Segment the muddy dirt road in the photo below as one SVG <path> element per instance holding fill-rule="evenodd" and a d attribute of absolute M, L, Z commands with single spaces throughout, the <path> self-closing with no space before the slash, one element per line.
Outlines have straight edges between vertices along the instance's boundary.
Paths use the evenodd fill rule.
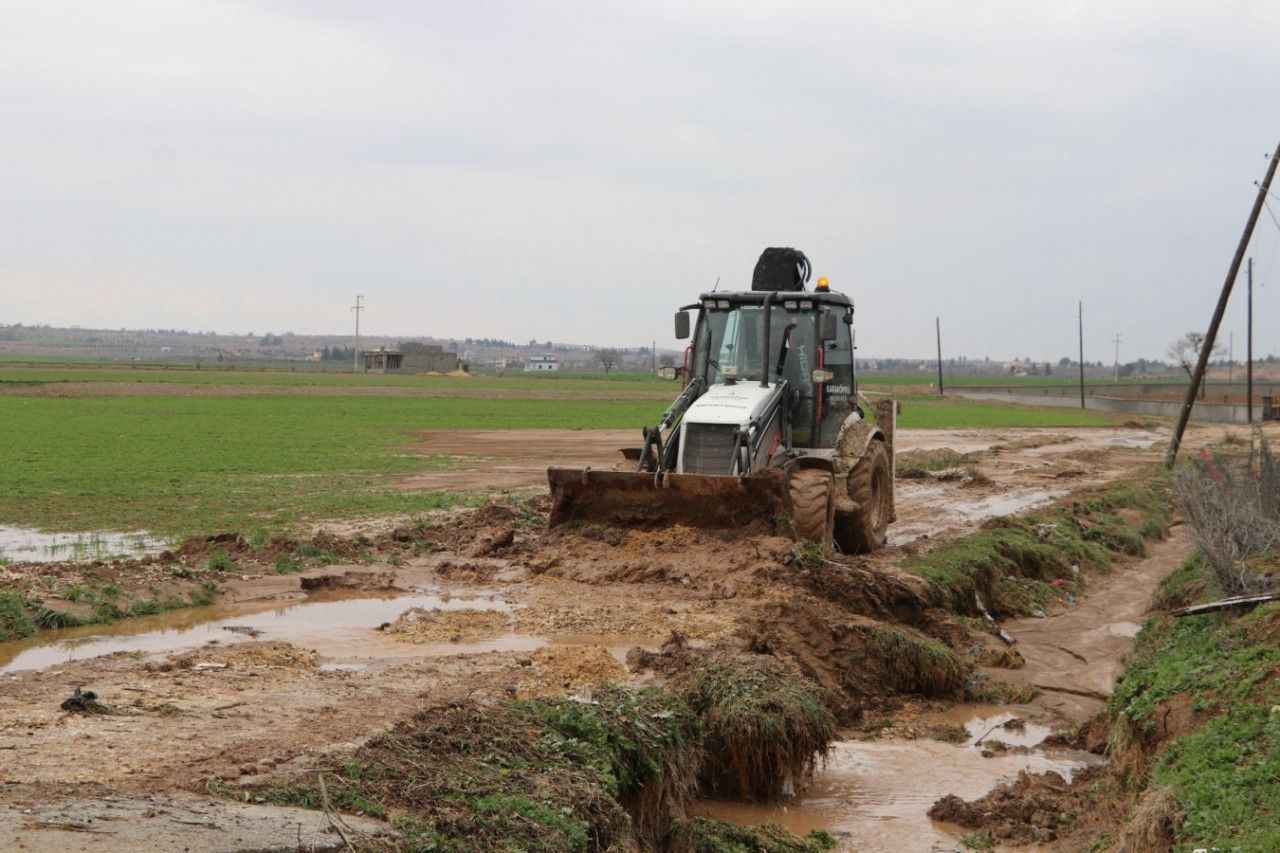
<path fill-rule="evenodd" d="M 828 605 L 790 584 L 792 542 L 769 533 L 680 529 L 617 532 L 545 530 L 542 516 L 505 504 L 439 516 L 428 528 L 429 546 L 388 553 L 374 542 L 368 562 L 332 565 L 284 577 L 246 559 L 216 605 L 102 626 L 43 633 L 22 643 L 0 644 L 0 844 L 34 850 L 132 850 L 146 844 L 163 851 L 182 826 L 184 846 L 193 851 L 244 849 L 194 823 L 243 827 L 243 839 L 274 839 L 291 820 L 323 836 L 325 827 L 260 804 L 242 809 L 231 800 L 271 774 L 309 767 L 315 756 L 354 746 L 396 721 L 442 701 L 573 694 L 608 681 L 645 682 L 656 676 L 626 666 L 630 648 L 656 648 L 675 631 L 696 647 L 748 645 L 779 607 L 820 615 Z M 810 789 L 784 808 L 705 803 L 699 808 L 740 822 L 774 821 L 798 829 L 833 829 L 846 850 L 955 850 L 958 833 L 925 817 L 932 800 L 948 792 L 976 798 L 1022 768 L 1074 771 L 1096 759 L 1036 746 L 1052 728 L 1084 718 L 1105 691 L 1155 585 L 1187 549 L 1177 534 L 1146 559 L 1121 565 L 1111 577 L 1094 579 L 1080 605 L 1059 615 L 1008 623 L 1028 664 L 1023 670 L 999 669 L 1000 680 L 1041 685 L 1042 695 L 1027 705 L 957 706 L 952 699 L 905 705 L 890 695 L 867 698 L 850 720 L 888 711 L 913 725 L 964 725 L 969 733 L 961 744 L 893 734 L 865 741 L 850 727 Z M 953 450 L 982 477 L 899 481 L 899 517 L 889 549 L 858 564 L 878 596 L 911 589 L 896 564 L 978 526 L 983 520 L 1044 504 L 1079 488 L 1107 483 L 1157 459 L 1160 432 L 1129 429 L 931 431 L 901 433 L 901 450 Z M 626 434 L 506 433 L 424 434 L 421 451 L 461 457 L 458 469 L 414 480 L 405 487 L 537 491 L 548 464 L 608 463 Z M 984 757 L 979 736 L 1015 716 L 1027 721 L 1025 750 Z M 59 705 L 77 687 L 95 690 L 110 714 L 67 714 Z M 402 519 L 343 525 L 343 535 L 388 535 Z M 916 613 L 910 632 L 934 624 Z"/>

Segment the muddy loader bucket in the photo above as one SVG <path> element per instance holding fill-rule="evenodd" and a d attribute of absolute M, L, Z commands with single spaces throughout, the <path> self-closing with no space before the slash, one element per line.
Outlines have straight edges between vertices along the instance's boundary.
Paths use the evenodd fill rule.
<path fill-rule="evenodd" d="M 550 518 L 551 527 L 576 520 L 632 527 L 658 527 L 674 524 L 703 527 L 740 527 L 759 521 L 772 522 L 786 512 L 786 480 L 783 471 L 772 469 L 745 478 L 692 474 L 665 474 L 657 478 L 655 474 L 552 467 L 547 472 L 553 503 Z"/>

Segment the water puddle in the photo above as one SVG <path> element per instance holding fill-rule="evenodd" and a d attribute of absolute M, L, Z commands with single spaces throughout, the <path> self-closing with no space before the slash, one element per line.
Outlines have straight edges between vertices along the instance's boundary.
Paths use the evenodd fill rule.
<path fill-rule="evenodd" d="M 979 521 L 1014 514 L 1045 505 L 1069 492 L 1063 490 L 1028 490 L 1024 491 L 1012 491 L 970 502 L 955 502 L 948 508 L 968 521 Z"/>
<path fill-rule="evenodd" d="M 926 814 L 934 802 L 949 793 L 971 800 L 985 795 L 1002 782 L 1014 779 L 1022 769 L 1034 773 L 1054 771 L 1069 779 L 1075 772 L 1101 761 L 1095 755 L 1067 750 L 1022 750 L 996 753 L 984 758 L 977 741 L 987 735 L 983 743 L 998 739 L 1010 747 L 1036 747 L 1050 733 L 1048 728 L 1028 722 L 1012 730 L 1002 725 L 1017 715 L 1004 711 L 991 715 L 991 708 L 962 707 L 929 718 L 933 721 L 963 724 L 971 736 L 966 744 L 950 744 L 928 739 L 837 742 L 825 768 L 820 770 L 811 786 L 790 802 L 779 804 L 750 804 L 704 800 L 694 809 L 698 814 L 749 825 L 775 823 L 800 834 L 822 828 L 836 836 L 841 850 L 953 851 L 959 847 L 957 829 L 930 820 Z"/>
<path fill-rule="evenodd" d="M 0 673 L 43 669 L 77 660 L 121 652 L 147 655 L 190 650 L 214 641 L 226 644 L 252 639 L 284 641 L 316 651 L 330 663 L 360 667 L 372 660 L 417 657 L 478 651 L 536 648 L 544 642 L 536 638 L 509 637 L 476 644 L 413 645 L 397 642 L 376 629 L 412 607 L 445 610 L 511 610 L 510 605 L 490 594 L 433 592 L 372 596 L 368 593 L 319 592 L 298 600 L 193 608 L 101 626 L 89 626 L 45 632 L 29 640 L 0 644 Z"/>
<path fill-rule="evenodd" d="M 1147 433 L 1137 433 L 1112 436 L 1108 437 L 1104 442 L 1107 446 L 1131 449 L 1149 449 L 1161 438 Z"/>
<path fill-rule="evenodd" d="M 122 532 L 102 531 L 64 533 L 49 533 L 30 528 L 0 526 L 0 558 L 18 562 L 87 561 L 116 557 L 137 557 L 158 553 L 168 546 L 167 541 L 143 531 Z"/>

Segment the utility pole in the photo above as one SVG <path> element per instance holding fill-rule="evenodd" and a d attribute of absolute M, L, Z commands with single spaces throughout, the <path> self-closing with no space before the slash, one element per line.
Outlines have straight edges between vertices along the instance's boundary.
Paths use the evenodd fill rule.
<path fill-rule="evenodd" d="M 940 330 L 940 317 L 936 317 L 935 321 L 936 327 L 937 350 L 938 366 L 938 387 L 940 396 L 944 396 L 943 369 Z"/>
<path fill-rule="evenodd" d="M 355 320 L 355 338 L 353 360 L 353 373 L 359 373 L 360 350 L 359 339 L 359 331 L 360 313 L 364 308 L 362 295 L 356 295 L 356 304 L 350 309 L 354 312 Z"/>
<path fill-rule="evenodd" d="M 1114 338 L 1115 350 L 1114 373 L 1114 380 L 1117 384 L 1119 381 L 1119 364 L 1118 360 L 1119 352 L 1119 346 L 1122 341 L 1121 333 L 1117 333 Z"/>
<path fill-rule="evenodd" d="M 1165 461 L 1167 467 L 1172 467 L 1176 459 L 1181 440 L 1194 405 L 1196 394 L 1205 372 L 1210 354 L 1236 277 L 1277 168 L 1280 163 L 1280 145 L 1277 145 L 1248 218 L 1245 228 L 1234 254 L 1203 344 L 1201 348 L 1196 366 Z"/>
<path fill-rule="evenodd" d="M 1083 303 L 1081 299 L 1078 305 L 1078 318 L 1079 360 L 1079 380 L 1080 400 L 1081 408 L 1086 409 L 1085 396 L 1084 370 L 1083 329 Z"/>
<path fill-rule="evenodd" d="M 1247 266 L 1248 297 L 1247 302 L 1247 365 L 1246 369 L 1247 399 L 1247 418 L 1249 423 L 1253 424 L 1253 262 L 1250 256 Z"/>

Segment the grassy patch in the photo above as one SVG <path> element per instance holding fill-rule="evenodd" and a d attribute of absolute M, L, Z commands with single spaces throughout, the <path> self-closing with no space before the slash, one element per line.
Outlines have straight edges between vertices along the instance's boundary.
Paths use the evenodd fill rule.
<path fill-rule="evenodd" d="M 815 684 L 766 656 L 755 656 L 727 661 L 709 661 L 678 676 L 670 686 L 685 699 L 704 723 L 706 756 L 701 775 L 704 786 L 710 792 L 753 799 L 773 799 L 780 795 L 788 780 L 798 785 L 810 776 L 819 757 L 824 756 L 836 734 L 835 720 Z"/>
<path fill-rule="evenodd" d="M 1209 849 L 1260 851 L 1280 850 L 1280 704 L 1280 642 L 1280 605 L 1269 603 L 1241 617 L 1226 613 L 1181 618 L 1156 616 L 1143 627 L 1131 662 L 1114 689 L 1108 709 L 1113 723 L 1111 748 L 1128 787 L 1164 792 L 1173 802 L 1158 812 L 1171 820 L 1176 850 Z M 1193 556 L 1166 579 L 1159 596 L 1166 603 L 1191 603 L 1214 594 L 1205 582 L 1212 574 L 1203 558 Z M 1138 831 L 1150 821 L 1140 805 L 1131 815 L 1128 831 Z"/>
<path fill-rule="evenodd" d="M 1073 567 L 1105 571 L 1117 554 L 1142 555 L 1146 550 L 1142 531 L 1162 536 L 1167 524 L 1169 509 L 1166 479 L 1156 477 L 1144 484 L 1125 483 L 1084 498 L 1024 516 L 992 519 L 979 531 L 905 562 L 902 567 L 929 580 L 936 603 L 962 613 L 974 613 L 976 592 L 987 607 L 998 614 L 1025 614 L 1041 608 L 1074 588 L 1079 579 Z M 1123 510 L 1134 520 L 1126 520 Z"/>
<path fill-rule="evenodd" d="M 0 442 L 19 463 L 0 467 L 0 518 L 16 524 L 54 529 L 144 529 L 175 536 L 225 529 L 282 528 L 305 518 L 424 512 L 465 503 L 458 495 L 394 489 L 398 476 L 444 467 L 448 461 L 406 451 L 416 431 L 425 429 L 546 427 L 565 428 L 631 427 L 655 420 L 662 404 L 608 400 L 434 399 L 403 397 L 309 397 L 305 396 L 48 398 L 0 396 Z"/>
<path fill-rule="evenodd" d="M 1257 641 L 1250 633 L 1251 626 L 1280 617 L 1280 605 L 1261 606 L 1251 617 L 1228 622 L 1228 617 L 1213 615 L 1180 618 L 1158 617 L 1149 621 L 1140 634 L 1133 661 L 1117 684 L 1110 701 L 1112 718 L 1124 718 L 1141 736 L 1154 733 L 1158 725 L 1157 712 L 1165 702 L 1182 693 L 1193 693 L 1197 710 L 1205 713 L 1247 701 L 1260 684 L 1271 679 L 1280 668 L 1280 645 Z"/>
<path fill-rule="evenodd" d="M 1155 783 L 1170 786 L 1185 816 L 1179 834 L 1185 847 L 1253 851 L 1274 851 L 1280 849 L 1280 714 L 1270 705 L 1246 703 L 1235 706 L 1171 745 L 1154 772 Z"/>
<path fill-rule="evenodd" d="M 1061 407 L 1039 407 L 952 398 L 922 397 L 905 397 L 902 401 L 902 410 L 897 422 L 899 427 L 926 429 L 961 428 L 1070 427 L 1103 427 L 1116 425 L 1119 421 L 1115 416 L 1099 412 Z"/>
<path fill-rule="evenodd" d="M 0 641 L 5 641 L 24 638 L 30 636 L 36 632 L 36 626 L 27 610 L 27 603 L 21 595 L 12 591 L 0 591 Z"/>

